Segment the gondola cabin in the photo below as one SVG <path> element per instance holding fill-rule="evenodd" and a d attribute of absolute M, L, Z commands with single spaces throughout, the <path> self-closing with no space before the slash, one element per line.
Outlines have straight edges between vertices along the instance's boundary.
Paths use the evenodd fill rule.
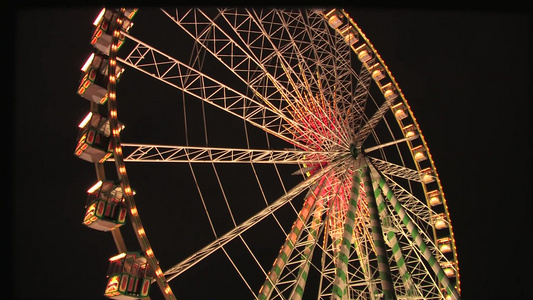
<path fill-rule="evenodd" d="M 78 88 L 78 94 L 85 99 L 99 104 L 103 104 L 108 100 L 107 91 L 109 80 L 108 72 L 109 64 L 109 59 L 102 55 L 93 53 L 88 59 L 81 69 L 84 72 Z M 115 72 L 117 82 L 125 69 L 117 65 Z"/>
<path fill-rule="evenodd" d="M 109 259 L 110 263 L 107 278 L 108 276 L 108 281 L 104 295 L 109 298 L 114 299 L 122 299 L 126 300 L 143 298 L 148 297 L 150 287 L 150 283 L 152 279 L 152 272 L 147 263 L 146 258 L 141 255 L 137 252 L 128 252 L 126 253 L 122 253 Z"/>
<path fill-rule="evenodd" d="M 106 9 L 104 8 L 95 20 L 93 24 L 96 27 L 91 39 L 91 44 L 99 51 L 109 56 L 109 51 L 112 40 L 112 31 L 115 26 L 115 23 L 120 14 L 119 10 L 114 9 Z M 124 16 L 124 21 L 120 29 L 124 32 L 128 32 L 133 25 L 131 20 L 137 11 L 137 9 L 126 9 Z M 125 38 L 122 33 L 119 37 L 118 47 L 117 51 L 121 47 L 123 43 Z"/>
<path fill-rule="evenodd" d="M 124 225 L 127 214 L 127 209 L 124 202 L 122 189 L 120 185 L 117 185 L 112 181 L 107 180 L 98 182 L 88 190 L 88 194 L 85 217 L 84 216 L 83 224 L 93 229 L 101 231 L 109 231 Z"/>
<path fill-rule="evenodd" d="M 108 159 L 113 154 L 110 143 L 110 124 L 108 119 L 97 113 L 90 112 L 79 125 L 80 130 L 79 131 L 77 145 L 74 154 L 81 159 L 94 163 L 101 163 Z M 123 125 L 119 123 L 119 128 L 123 130 Z"/>

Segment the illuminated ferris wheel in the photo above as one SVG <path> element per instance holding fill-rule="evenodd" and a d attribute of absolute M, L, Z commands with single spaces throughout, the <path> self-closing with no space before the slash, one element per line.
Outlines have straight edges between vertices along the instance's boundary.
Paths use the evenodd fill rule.
<path fill-rule="evenodd" d="M 179 280 L 214 256 L 226 262 L 227 269 L 214 264 L 201 277 L 196 290 L 228 275 L 239 279 L 231 294 L 252 299 L 460 299 L 460 278 L 454 236 L 443 190 L 425 139 L 401 90 L 382 59 L 358 26 L 343 9 L 183 9 L 148 11 L 164 17 L 166 42 L 154 48 L 149 37 L 158 35 L 160 28 L 141 38 L 134 33 L 154 24 L 142 20 L 143 11 L 135 9 L 103 10 L 94 23 L 95 29 L 91 41 L 95 51 L 84 66 L 78 94 L 90 102 L 90 111 L 81 124 L 75 155 L 96 165 L 96 184 L 89 189 L 84 224 L 93 229 L 112 233 L 119 253 L 111 257 L 105 296 L 115 299 L 133 299 L 149 297 L 151 283 L 156 283 L 165 299 L 180 299 Z M 165 232 L 150 232 L 150 222 L 141 223 L 142 210 L 134 199 L 135 168 L 158 168 L 150 176 L 160 175 L 162 166 L 178 173 L 179 186 L 185 181 L 191 183 L 187 198 L 170 185 L 167 199 L 153 199 L 150 205 L 166 207 L 167 202 L 201 206 L 202 212 L 188 217 L 205 222 L 207 231 L 198 233 L 198 238 L 210 240 L 178 261 L 158 261 L 157 246 L 169 240 L 185 244 L 170 224 Z M 141 87 L 140 83 L 129 81 L 131 71 L 157 89 L 169 89 L 172 99 L 148 99 L 156 117 L 146 117 L 146 106 L 131 107 L 136 103 L 122 94 L 121 83 Z M 127 118 L 171 137 L 164 142 L 144 143 L 143 134 L 130 132 Z M 135 251 L 126 249 L 121 230 L 129 222 L 140 247 Z M 105 166 L 113 166 L 113 179 L 106 178 Z M 164 122 L 166 114 L 174 115 L 169 123 Z M 168 44 L 175 49 L 161 49 Z"/>

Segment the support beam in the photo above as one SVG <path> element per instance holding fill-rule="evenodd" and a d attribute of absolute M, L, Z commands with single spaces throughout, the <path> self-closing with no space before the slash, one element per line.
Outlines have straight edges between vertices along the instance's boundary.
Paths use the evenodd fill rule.
<path fill-rule="evenodd" d="M 383 237 L 383 232 L 376 202 L 373 189 L 368 165 L 365 165 L 360 169 L 363 177 L 363 184 L 365 191 L 370 217 L 370 223 L 372 232 L 372 236 L 376 251 L 378 264 L 378 268 L 383 294 L 383 299 L 388 300 L 393 300 L 397 298 L 395 294 L 391 276 L 390 268 L 386 251 L 386 246 Z"/>
<path fill-rule="evenodd" d="M 302 300 L 304 291 L 311 263 L 313 252 L 315 248 L 319 233 L 319 229 L 322 224 L 322 216 L 324 208 L 322 201 L 318 201 L 315 203 L 315 207 L 313 211 L 313 219 L 311 224 L 311 228 L 309 229 L 308 240 L 310 243 L 304 250 L 302 255 L 304 260 L 300 266 L 295 287 L 294 287 L 290 297 L 291 300 Z"/>
<path fill-rule="evenodd" d="M 416 288 L 412 280 L 411 275 L 406 265 L 405 259 L 401 251 L 401 248 L 395 232 L 391 230 L 384 234 L 387 239 L 386 241 L 388 245 L 392 250 L 393 257 L 399 270 L 401 280 L 406 290 L 406 296 L 416 296 Z M 385 200 L 380 188 L 377 182 L 373 180 L 372 182 L 374 190 L 374 194 L 376 201 L 378 212 L 382 219 L 390 219 L 386 206 Z"/>
<path fill-rule="evenodd" d="M 298 216 L 286 238 L 286 240 L 273 264 L 272 268 L 268 274 L 266 279 L 259 292 L 258 299 L 262 300 L 269 299 L 272 293 L 275 289 L 275 287 L 296 245 L 302 234 L 304 228 L 312 214 L 311 213 L 314 209 L 316 203 L 316 199 L 320 196 L 324 187 L 328 181 L 326 176 L 322 177 L 318 186 L 311 191 L 298 215 Z"/>
<path fill-rule="evenodd" d="M 356 213 L 357 209 L 357 204 L 360 196 L 359 192 L 361 180 L 361 177 L 358 170 L 354 170 L 350 198 L 345 220 L 343 236 L 337 256 L 335 278 L 332 290 L 332 300 L 343 299 L 349 299 L 348 288 L 347 290 L 348 278 L 348 263 L 350 255 L 350 251 L 352 243 L 352 239 L 354 230 Z"/>
<path fill-rule="evenodd" d="M 173 279 L 208 256 L 228 243 L 235 238 L 241 235 L 254 225 L 273 213 L 278 209 L 289 202 L 306 189 L 314 185 L 326 174 L 338 166 L 339 161 L 337 164 L 330 164 L 314 174 L 306 180 L 298 184 L 281 197 L 260 212 L 211 243 L 198 251 L 183 261 L 163 273 L 167 276 L 169 281 Z"/>
<path fill-rule="evenodd" d="M 439 282 L 444 288 L 447 294 L 443 297 L 449 296 L 456 300 L 460 300 L 460 296 L 453 285 L 451 283 L 440 266 L 438 260 L 433 255 L 427 245 L 422 238 L 419 231 L 401 204 L 397 199 L 392 191 L 391 191 L 386 182 L 376 169 L 372 168 L 372 176 L 374 180 L 378 182 L 379 187 L 385 196 L 390 202 L 396 212 L 411 235 L 420 252 L 429 264 L 436 275 Z"/>

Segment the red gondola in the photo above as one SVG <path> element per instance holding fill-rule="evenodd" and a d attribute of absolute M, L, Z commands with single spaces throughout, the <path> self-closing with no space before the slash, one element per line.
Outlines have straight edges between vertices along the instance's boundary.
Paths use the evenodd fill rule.
<path fill-rule="evenodd" d="M 124 201 L 122 189 L 120 185 L 116 185 L 113 181 L 105 180 L 107 181 L 100 181 L 88 190 L 88 196 L 86 208 L 86 213 L 84 219 L 83 224 L 93 229 L 103 231 L 109 231 L 122 226 L 125 222 L 127 211 Z"/>
<path fill-rule="evenodd" d="M 113 299 L 126 300 L 143 298 L 148 297 L 152 275 L 152 270 L 147 263 L 146 258 L 137 252 L 128 252 L 119 254 L 109 259 L 110 263 L 107 278 L 108 276 L 108 282 L 104 294 L 107 297 Z"/>

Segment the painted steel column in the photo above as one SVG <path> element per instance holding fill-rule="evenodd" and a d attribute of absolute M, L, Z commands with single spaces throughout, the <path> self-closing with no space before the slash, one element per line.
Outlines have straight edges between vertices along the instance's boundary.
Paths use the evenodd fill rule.
<path fill-rule="evenodd" d="M 423 256 L 429 264 L 436 275 L 440 283 L 445 289 L 448 294 L 454 299 L 461 299 L 455 288 L 448 279 L 438 262 L 429 249 L 427 245 L 423 240 L 417 228 L 389 187 L 383 177 L 381 177 L 377 170 L 372 170 L 372 174 L 375 180 L 378 181 L 378 184 L 386 198 L 390 201 L 396 212 L 408 230 Z"/>
<path fill-rule="evenodd" d="M 350 254 L 351 245 L 354 229 L 358 198 L 359 198 L 359 193 L 361 178 L 358 170 L 354 170 L 353 178 L 352 182 L 351 193 L 345 220 L 343 236 L 339 251 L 337 257 L 335 279 L 333 283 L 331 300 L 344 299 L 348 296 L 347 284 L 348 270 L 348 262 Z"/>
<path fill-rule="evenodd" d="M 374 196 L 374 192 L 372 188 L 372 184 L 368 165 L 365 165 L 360 169 L 363 177 L 363 184 L 365 191 L 370 217 L 370 223 L 372 231 L 372 236 L 376 251 L 378 265 L 378 269 L 381 283 L 384 300 L 396 299 L 390 271 L 390 268 L 386 251 L 386 246 L 383 237 L 383 233 L 377 205 Z"/>
<path fill-rule="evenodd" d="M 389 231 L 386 235 L 388 242 L 389 246 L 392 250 L 393 256 L 397 265 L 399 270 L 400 276 L 405 287 L 408 295 L 414 295 L 415 291 L 415 287 L 410 274 L 405 264 L 405 260 L 401 251 L 400 246 L 394 231 Z M 374 190 L 374 194 L 379 214 L 383 218 L 388 218 L 389 216 L 386 207 L 385 201 L 378 184 L 375 180 L 372 180 Z"/>
<path fill-rule="evenodd" d="M 309 232 L 308 241 L 313 243 L 306 247 L 302 255 L 304 260 L 301 265 L 298 273 L 297 282 L 291 294 L 290 300 L 302 300 L 308 274 L 310 268 L 312 255 L 315 247 L 318 234 L 318 231 L 321 221 L 323 205 L 320 203 L 316 203 L 315 208 L 313 212 L 313 218 Z"/>
<path fill-rule="evenodd" d="M 272 269 L 270 270 L 264 283 L 259 291 L 257 298 L 261 300 L 269 299 L 289 258 L 290 258 L 292 252 L 303 231 L 302 229 L 308 221 L 316 202 L 316 198 L 320 195 L 327 181 L 327 177 L 323 176 L 315 189 L 311 190 L 300 212 L 289 233 L 284 244 L 281 248 L 277 258 L 274 262 Z"/>

